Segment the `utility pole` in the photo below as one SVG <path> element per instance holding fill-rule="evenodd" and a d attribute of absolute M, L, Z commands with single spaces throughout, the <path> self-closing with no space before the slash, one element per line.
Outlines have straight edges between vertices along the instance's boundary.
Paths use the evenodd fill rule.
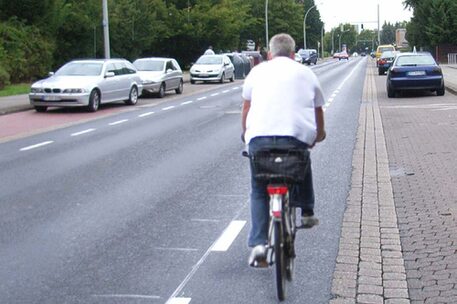
<path fill-rule="evenodd" d="M 377 5 L 377 9 L 378 25 L 378 45 L 382 44 L 381 43 L 380 38 L 380 15 L 379 4 Z"/>
<path fill-rule="evenodd" d="M 109 30 L 108 11 L 108 7 L 107 0 L 103 0 L 103 20 L 102 24 L 104 33 L 104 46 L 105 58 L 108 59 L 110 58 L 110 51 L 109 34 Z"/>
<path fill-rule="evenodd" d="M 265 42 L 267 52 L 269 48 L 269 43 L 268 26 L 268 0 L 266 0 L 265 3 L 265 26 L 266 40 Z"/>

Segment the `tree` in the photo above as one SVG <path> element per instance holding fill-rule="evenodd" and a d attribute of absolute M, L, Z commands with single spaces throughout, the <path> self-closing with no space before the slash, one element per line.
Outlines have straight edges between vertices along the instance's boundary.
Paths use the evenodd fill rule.
<path fill-rule="evenodd" d="M 390 22 L 388 23 L 385 22 L 382 27 L 381 34 L 381 39 L 380 43 L 383 44 L 395 44 L 396 40 L 396 28 Z"/>

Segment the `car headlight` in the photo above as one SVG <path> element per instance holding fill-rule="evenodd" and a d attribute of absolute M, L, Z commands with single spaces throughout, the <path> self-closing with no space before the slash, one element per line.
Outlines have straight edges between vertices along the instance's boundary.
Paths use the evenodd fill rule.
<path fill-rule="evenodd" d="M 309 57 L 308 57 L 304 59 L 307 60 L 305 61 L 309 60 Z"/>
<path fill-rule="evenodd" d="M 76 94 L 85 92 L 85 90 L 81 88 L 67 88 L 69 89 L 65 89 L 64 88 L 63 93 L 70 94 Z"/>
<path fill-rule="evenodd" d="M 36 88 L 32 87 L 31 89 L 31 93 L 42 93 L 44 92 L 43 88 Z"/>
<path fill-rule="evenodd" d="M 149 79 L 143 79 L 142 82 L 143 85 L 148 84 L 152 84 L 156 82 L 156 81 Z"/>

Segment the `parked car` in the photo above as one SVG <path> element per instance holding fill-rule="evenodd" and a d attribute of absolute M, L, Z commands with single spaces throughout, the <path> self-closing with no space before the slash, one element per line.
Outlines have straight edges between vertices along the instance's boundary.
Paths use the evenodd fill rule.
<path fill-rule="evenodd" d="M 29 99 L 32 106 L 39 112 L 45 112 L 48 107 L 87 107 L 88 111 L 93 112 L 97 111 L 100 104 L 117 101 L 123 101 L 129 105 L 135 105 L 142 90 L 142 82 L 135 67 L 129 61 L 122 59 L 94 59 L 92 60 L 75 60 L 67 63 L 54 73 L 49 73 L 50 77 L 33 83 L 29 95 Z"/>
<path fill-rule="evenodd" d="M 317 63 L 318 58 L 317 55 L 317 50 L 313 49 L 301 49 L 298 51 L 299 55 L 303 58 L 302 62 L 307 64 L 309 65 L 313 64 L 312 63 L 316 65 Z"/>
<path fill-rule="evenodd" d="M 384 75 L 384 74 L 389 68 L 393 62 L 395 57 L 395 52 L 390 51 L 387 51 L 383 52 L 378 61 L 378 74 L 380 75 Z"/>
<path fill-rule="evenodd" d="M 190 80 L 192 85 L 197 81 L 201 81 L 205 82 L 210 81 L 218 81 L 223 84 L 227 78 L 232 82 L 235 80 L 234 67 L 229 58 L 225 55 L 202 55 L 197 61 L 190 69 Z"/>
<path fill-rule="evenodd" d="M 295 55 L 294 60 L 299 63 L 303 63 L 303 58 L 299 55 L 301 54 L 295 53 Z"/>
<path fill-rule="evenodd" d="M 335 52 L 333 55 L 334 60 L 335 59 L 339 59 L 340 55 L 340 53 L 339 52 Z"/>
<path fill-rule="evenodd" d="M 388 72 L 386 84 L 387 90 L 387 94 L 389 98 L 395 97 L 396 93 L 403 90 L 415 91 L 422 90 L 426 90 L 435 91 L 439 97 L 445 95 L 444 79 L 442 71 L 430 53 L 425 52 L 423 53 L 399 53 L 396 57 Z"/>
<path fill-rule="evenodd" d="M 386 51 L 395 51 L 395 47 L 394 46 L 389 44 L 390 45 L 380 45 L 378 46 L 375 54 L 376 60 L 376 66 L 378 66 L 378 61 L 382 53 Z"/>
<path fill-rule="evenodd" d="M 183 73 L 177 61 L 171 58 L 142 58 L 134 61 L 133 64 L 136 68 L 142 80 L 143 88 L 143 95 L 151 94 L 155 94 L 160 98 L 164 97 L 166 91 L 175 90 L 176 94 L 181 94 L 183 91 Z"/>
<path fill-rule="evenodd" d="M 365 57 L 366 56 L 366 52 L 362 52 L 361 51 L 360 56 Z"/>
<path fill-rule="evenodd" d="M 353 52 L 352 55 L 352 57 L 357 57 L 360 55 L 356 52 Z"/>
<path fill-rule="evenodd" d="M 224 54 L 227 55 L 232 63 L 234 67 L 235 78 L 238 79 L 244 79 L 246 75 L 245 72 L 244 61 L 238 53 L 232 52 L 234 53 L 228 53 Z"/>

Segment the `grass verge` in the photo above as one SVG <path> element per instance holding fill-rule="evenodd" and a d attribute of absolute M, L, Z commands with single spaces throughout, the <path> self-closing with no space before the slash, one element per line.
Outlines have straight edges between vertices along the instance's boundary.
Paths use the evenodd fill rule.
<path fill-rule="evenodd" d="M 15 95 L 25 94 L 29 93 L 30 89 L 30 84 L 25 83 L 21 84 L 7 85 L 4 89 L 0 90 L 0 97 Z"/>

